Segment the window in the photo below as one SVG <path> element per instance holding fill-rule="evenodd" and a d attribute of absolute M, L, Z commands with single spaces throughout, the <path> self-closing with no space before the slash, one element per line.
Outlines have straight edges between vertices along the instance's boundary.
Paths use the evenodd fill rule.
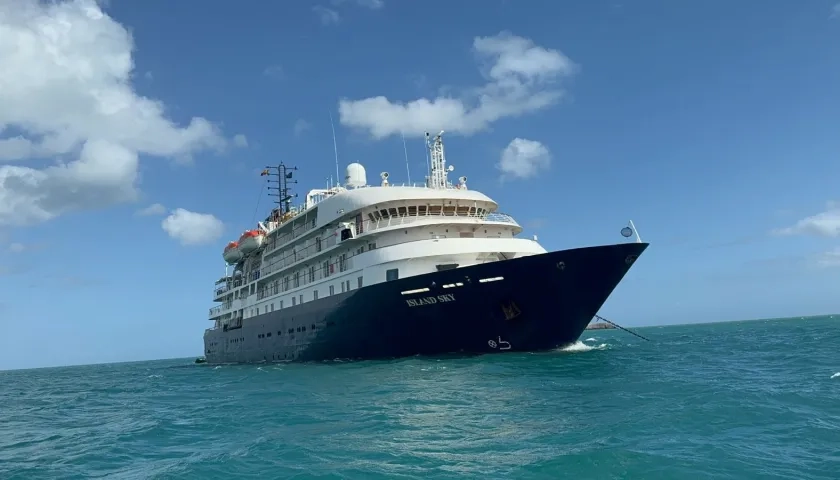
<path fill-rule="evenodd" d="M 293 284 L 295 288 L 299 287 L 300 285 L 300 272 L 298 271 L 294 273 L 294 279 Z"/>
<path fill-rule="evenodd" d="M 358 288 L 362 288 L 363 284 L 363 277 L 361 276 L 360 275 L 357 279 Z"/>
<path fill-rule="evenodd" d="M 329 288 L 329 295 L 334 295 L 334 285 L 330 285 Z"/>
<path fill-rule="evenodd" d="M 303 296 L 303 294 L 300 294 L 299 297 L 299 302 L 300 304 L 304 303 Z"/>
<path fill-rule="evenodd" d="M 287 276 L 285 276 L 283 280 L 283 291 L 287 291 L 289 288 L 289 277 Z"/>
<path fill-rule="evenodd" d="M 314 282 L 315 280 L 315 266 L 310 266 L 309 269 L 309 282 Z"/>
<path fill-rule="evenodd" d="M 292 299 L 292 306 L 295 306 L 296 304 L 296 299 L 297 301 L 296 297 L 293 296 Z"/>
<path fill-rule="evenodd" d="M 271 310 L 273 313 L 274 309 L 274 303 L 271 303 Z"/>
<path fill-rule="evenodd" d="M 324 261 L 322 264 L 322 278 L 324 278 L 328 277 L 329 273 L 329 261 Z"/>
<path fill-rule="evenodd" d="M 320 252 L 322 248 L 322 240 L 320 236 L 319 236 L 315 238 L 316 251 L 319 252 Z"/>
<path fill-rule="evenodd" d="M 316 300 L 318 299 L 318 290 L 314 290 L 313 295 L 313 299 Z"/>
<path fill-rule="evenodd" d="M 341 254 L 339 258 L 339 271 L 342 272 L 346 270 L 347 269 L 346 260 L 347 255 L 346 254 Z"/>
<path fill-rule="evenodd" d="M 345 291 L 345 285 L 346 285 L 344 281 L 342 281 L 341 284 L 341 292 L 344 293 Z"/>
<path fill-rule="evenodd" d="M 386 271 L 386 281 L 390 281 L 397 280 L 399 277 L 398 269 L 390 269 Z"/>

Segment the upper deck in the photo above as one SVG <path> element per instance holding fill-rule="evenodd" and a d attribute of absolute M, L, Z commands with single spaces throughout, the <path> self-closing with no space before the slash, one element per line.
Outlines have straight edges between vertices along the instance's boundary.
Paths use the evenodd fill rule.
<path fill-rule="evenodd" d="M 448 206 L 479 207 L 489 212 L 495 211 L 498 207 L 497 203 L 481 192 L 457 188 L 435 189 L 424 186 L 366 186 L 350 190 L 344 189 L 299 212 L 296 217 L 305 211 L 310 212 L 317 208 L 316 222 L 315 227 L 320 228 L 366 209 L 378 210 L 379 206 L 397 201 L 432 206 Z"/>

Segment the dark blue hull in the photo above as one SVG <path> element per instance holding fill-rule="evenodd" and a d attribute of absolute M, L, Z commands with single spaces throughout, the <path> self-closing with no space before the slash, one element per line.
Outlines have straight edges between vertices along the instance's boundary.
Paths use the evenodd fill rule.
<path fill-rule="evenodd" d="M 460 352 L 474 354 L 508 351 L 540 351 L 574 343 L 638 257 L 648 247 L 647 243 L 628 243 L 559 251 L 438 272 L 381 283 L 246 319 L 241 328 L 205 332 L 205 355 L 208 363 L 226 363 L 347 359 L 376 359 Z"/>

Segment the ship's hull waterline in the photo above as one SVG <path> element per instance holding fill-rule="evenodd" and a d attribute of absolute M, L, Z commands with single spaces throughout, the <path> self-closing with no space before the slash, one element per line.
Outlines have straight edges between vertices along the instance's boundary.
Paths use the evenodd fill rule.
<path fill-rule="evenodd" d="M 510 351 L 543 351 L 576 342 L 594 316 L 636 260 L 647 247 L 648 243 L 627 243 L 558 251 L 431 273 L 372 285 L 244 319 L 240 328 L 207 330 L 204 337 L 207 364 L 246 363 L 348 359 L 380 359 L 453 353 L 477 354 Z"/>

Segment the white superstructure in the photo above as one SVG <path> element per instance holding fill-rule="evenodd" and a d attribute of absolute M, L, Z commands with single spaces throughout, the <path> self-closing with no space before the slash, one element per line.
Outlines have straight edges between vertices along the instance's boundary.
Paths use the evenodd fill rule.
<path fill-rule="evenodd" d="M 461 177 L 455 185 L 448 180 L 448 175 L 455 168 L 446 166 L 441 133 L 433 137 L 427 136 L 431 163 L 425 186 L 390 185 L 388 172 L 382 172 L 379 186 L 368 186 L 364 167 L 356 162 L 347 166 L 344 186 L 311 190 L 300 207 L 274 210 L 268 218 L 243 234 L 237 243 L 241 258 L 229 252 L 224 258 L 236 261 L 216 284 L 215 300 L 222 303 L 210 309 L 210 319 L 215 322 L 215 328 L 240 326 L 244 319 L 381 282 L 442 270 L 542 253 L 547 251 L 534 240 L 515 238 L 523 230 L 512 217 L 497 212 L 498 205 L 486 195 L 466 188 L 466 177 Z"/>

